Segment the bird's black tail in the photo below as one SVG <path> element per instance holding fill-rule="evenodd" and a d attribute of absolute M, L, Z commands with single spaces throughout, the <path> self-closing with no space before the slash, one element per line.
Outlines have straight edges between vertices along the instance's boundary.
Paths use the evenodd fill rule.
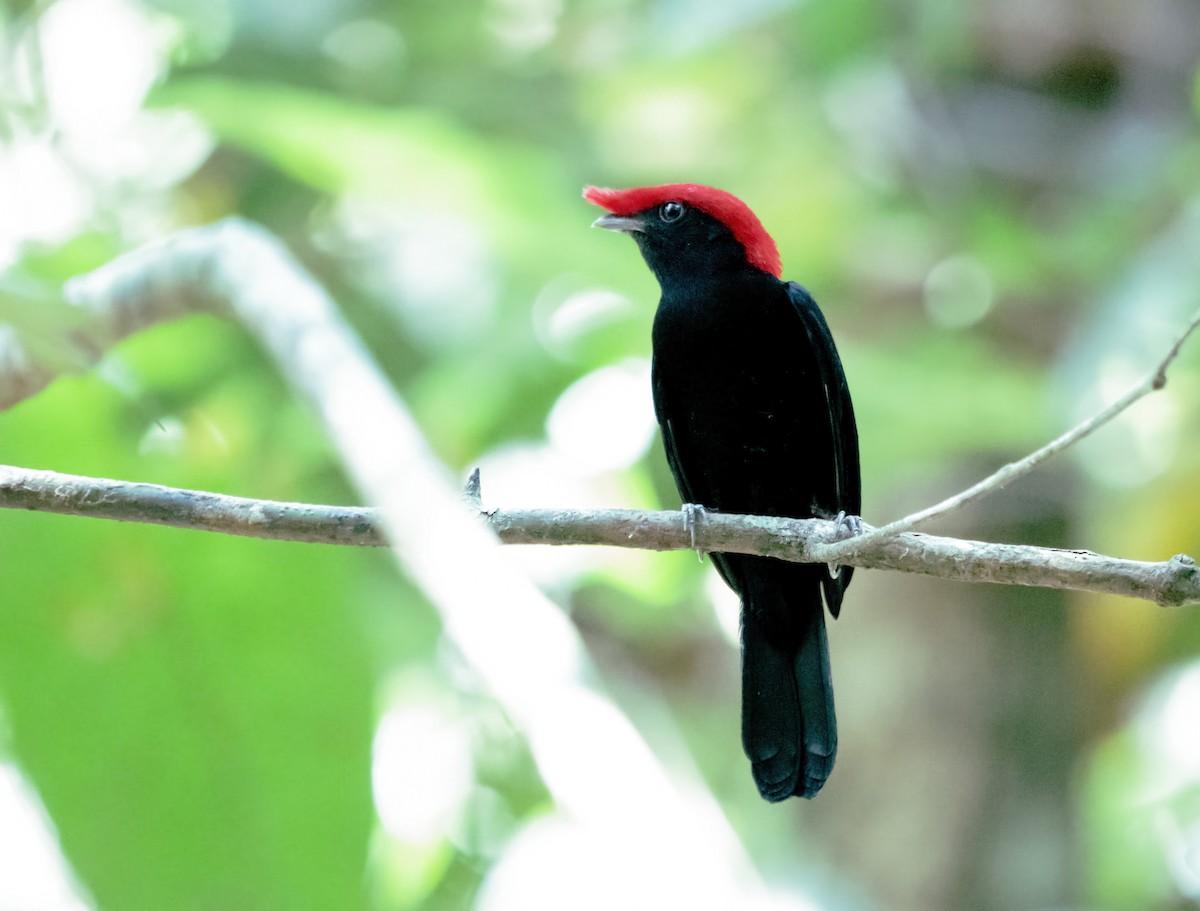
<path fill-rule="evenodd" d="M 793 795 L 811 798 L 821 789 L 833 769 L 837 745 L 836 724 L 827 639 L 820 590 L 814 585 L 811 597 L 798 599 L 794 589 L 785 596 L 778 586 L 750 584 L 743 589 L 742 637 L 743 663 L 743 703 L 742 730 L 743 746 L 752 764 L 753 777 L 764 799 L 777 802 Z"/>

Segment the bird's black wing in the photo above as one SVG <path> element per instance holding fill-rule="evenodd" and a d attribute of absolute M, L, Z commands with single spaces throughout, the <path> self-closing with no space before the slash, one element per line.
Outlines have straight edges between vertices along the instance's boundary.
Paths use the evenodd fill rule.
<path fill-rule="evenodd" d="M 844 511 L 848 515 L 857 516 L 861 514 L 861 485 L 858 437 L 853 407 L 845 374 L 831 333 L 820 309 L 805 288 L 791 281 L 787 286 L 788 295 L 805 329 L 825 396 L 829 420 L 830 472 L 833 478 L 834 502 L 821 505 L 833 512 Z M 843 593 L 853 574 L 853 567 L 842 567 L 836 579 L 825 579 L 824 588 L 827 603 L 835 618 L 839 613 Z"/>
<path fill-rule="evenodd" d="M 667 462 L 681 497 L 685 503 L 713 508 L 713 504 L 707 504 L 697 493 L 684 466 L 689 457 L 681 455 L 681 437 L 674 424 L 673 409 L 677 415 L 679 410 L 672 408 L 672 400 L 659 371 L 655 370 L 652 374 L 652 388 L 655 411 L 660 427 Z M 723 554 L 709 555 L 722 578 L 731 589 L 740 594 L 742 586 L 731 570 Z"/>

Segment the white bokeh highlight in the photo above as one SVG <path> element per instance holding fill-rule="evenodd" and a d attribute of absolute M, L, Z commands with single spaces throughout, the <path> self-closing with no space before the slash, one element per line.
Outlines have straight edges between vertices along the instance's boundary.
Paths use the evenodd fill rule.
<path fill-rule="evenodd" d="M 60 851 L 52 825 L 36 795 L 15 766 L 0 762 L 0 911 L 88 911 L 92 906 L 83 897 Z"/>
<path fill-rule="evenodd" d="M 602 367 L 582 377 L 565 390 L 554 405 L 547 419 L 547 435 L 552 447 L 586 472 L 597 473 L 627 469 L 644 456 L 654 439 L 657 427 L 650 395 L 650 364 L 643 359 L 629 359 L 617 365 Z"/>

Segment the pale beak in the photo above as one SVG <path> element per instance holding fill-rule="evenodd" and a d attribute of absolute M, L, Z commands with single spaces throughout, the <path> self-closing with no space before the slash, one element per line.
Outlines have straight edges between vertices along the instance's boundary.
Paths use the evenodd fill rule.
<path fill-rule="evenodd" d="M 640 233 L 645 231 L 645 224 L 640 218 L 607 214 L 600 217 L 593 222 L 591 226 L 627 233 Z"/>

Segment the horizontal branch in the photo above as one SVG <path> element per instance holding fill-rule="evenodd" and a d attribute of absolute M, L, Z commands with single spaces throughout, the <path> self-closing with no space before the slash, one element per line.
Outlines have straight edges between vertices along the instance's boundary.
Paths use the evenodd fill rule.
<path fill-rule="evenodd" d="M 94 478 L 0 465 L 0 507 L 165 526 L 271 540 L 344 545 L 387 546 L 377 509 L 318 505 L 262 500 L 144 483 Z"/>
<path fill-rule="evenodd" d="M 381 547 L 387 544 L 375 509 L 265 501 L 196 491 L 0 466 L 0 507 L 156 524 L 274 540 Z M 846 559 L 854 566 L 900 571 L 966 582 L 986 582 L 1115 594 L 1172 606 L 1200 602 L 1200 574 L 1193 559 L 1180 554 L 1165 562 L 1130 561 L 1088 552 L 973 541 L 920 534 L 906 534 L 867 546 Z M 821 548 L 836 539 L 834 523 L 822 520 L 743 516 L 704 512 L 693 537 L 678 512 L 613 509 L 600 510 L 532 509 L 479 511 L 481 517 L 505 544 L 598 545 L 661 551 L 696 549 L 703 551 L 762 555 L 795 562 L 824 562 Z"/>

